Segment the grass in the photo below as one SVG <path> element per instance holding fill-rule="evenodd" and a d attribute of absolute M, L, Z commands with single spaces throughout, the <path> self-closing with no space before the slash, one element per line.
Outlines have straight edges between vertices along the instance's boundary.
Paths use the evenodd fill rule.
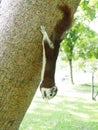
<path fill-rule="evenodd" d="M 24 118 L 19 130 L 98 130 L 98 98 L 97 101 L 92 101 L 89 96 L 88 93 L 84 95 L 83 92 L 81 94 L 80 90 L 81 92 L 80 88 L 79 91 L 69 91 L 64 88 L 63 92 L 65 92 L 65 94 L 59 94 L 53 99 L 48 102 L 46 102 L 41 98 L 39 94 L 35 97 L 33 102 L 32 102 L 30 107 L 27 112 Z"/>
<path fill-rule="evenodd" d="M 80 85 L 75 85 L 74 88 L 76 90 L 86 92 L 91 92 L 91 84 L 78 84 Z M 95 83 L 94 87 L 94 91 L 97 92 L 98 92 L 98 83 Z"/>

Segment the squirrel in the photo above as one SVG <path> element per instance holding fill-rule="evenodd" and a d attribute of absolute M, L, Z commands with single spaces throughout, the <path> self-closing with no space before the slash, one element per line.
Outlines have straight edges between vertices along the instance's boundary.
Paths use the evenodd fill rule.
<path fill-rule="evenodd" d="M 57 22 L 55 28 L 54 26 L 54 30 L 50 37 L 50 39 L 46 31 L 44 26 L 41 26 L 41 32 L 43 35 L 42 45 L 43 47 L 43 61 L 42 76 L 42 80 L 40 84 L 40 89 L 42 93 L 43 98 L 50 99 L 55 96 L 58 90 L 55 84 L 55 77 L 54 79 L 55 74 L 56 62 L 58 56 L 61 40 L 62 42 L 62 38 L 61 38 L 64 32 L 69 29 L 72 23 L 72 19 L 73 19 L 71 8 L 66 4 L 62 5 L 60 5 L 59 4 L 58 9 L 63 12 L 63 15 L 62 19 L 61 19 Z"/>

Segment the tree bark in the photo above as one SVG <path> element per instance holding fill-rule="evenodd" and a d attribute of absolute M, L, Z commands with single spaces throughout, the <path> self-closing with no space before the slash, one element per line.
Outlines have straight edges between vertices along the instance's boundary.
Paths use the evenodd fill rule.
<path fill-rule="evenodd" d="M 61 14 L 62 13 L 57 10 L 57 5 L 66 2 L 66 0 L 38 0 L 40 1 L 34 0 L 3 0 L 1 1 L 0 14 L 0 130 L 17 130 L 30 103 L 34 95 L 40 81 L 40 77 L 42 65 L 42 50 L 41 41 L 42 37 L 40 31 L 40 25 L 45 25 L 47 30 L 47 33 L 48 31 L 50 36 L 57 21 L 57 20 L 61 18 Z M 80 1 L 81 0 L 74 0 L 76 1 L 69 0 L 70 5 L 74 13 Z"/>
<path fill-rule="evenodd" d="M 96 100 L 94 96 L 94 72 L 92 72 L 92 76 L 91 89 L 91 94 L 92 100 Z"/>

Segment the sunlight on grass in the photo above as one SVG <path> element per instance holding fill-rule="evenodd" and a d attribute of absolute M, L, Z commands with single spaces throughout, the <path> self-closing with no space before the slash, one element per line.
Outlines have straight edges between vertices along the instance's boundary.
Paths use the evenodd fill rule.
<path fill-rule="evenodd" d="M 60 95 L 56 96 L 53 100 L 48 101 L 50 102 L 45 102 L 38 94 L 34 99 L 34 100 L 31 104 L 27 112 L 21 125 L 19 130 L 98 130 L 98 101 L 91 101 L 88 96 L 88 98 L 83 95 L 83 93 L 79 95 L 79 93 L 73 91 L 73 95 L 72 93 L 68 91 L 67 95 Z"/>

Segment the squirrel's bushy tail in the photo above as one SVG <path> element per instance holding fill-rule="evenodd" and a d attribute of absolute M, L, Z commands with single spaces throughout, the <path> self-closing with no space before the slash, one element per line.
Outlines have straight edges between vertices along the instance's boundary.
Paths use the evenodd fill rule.
<path fill-rule="evenodd" d="M 59 20 L 56 25 L 54 29 L 55 32 L 58 38 L 61 38 L 62 34 L 68 29 L 69 29 L 72 23 L 72 19 L 73 19 L 71 8 L 67 5 L 65 4 L 63 5 L 59 5 L 58 8 L 60 10 L 63 12 L 63 15 L 62 19 Z"/>

